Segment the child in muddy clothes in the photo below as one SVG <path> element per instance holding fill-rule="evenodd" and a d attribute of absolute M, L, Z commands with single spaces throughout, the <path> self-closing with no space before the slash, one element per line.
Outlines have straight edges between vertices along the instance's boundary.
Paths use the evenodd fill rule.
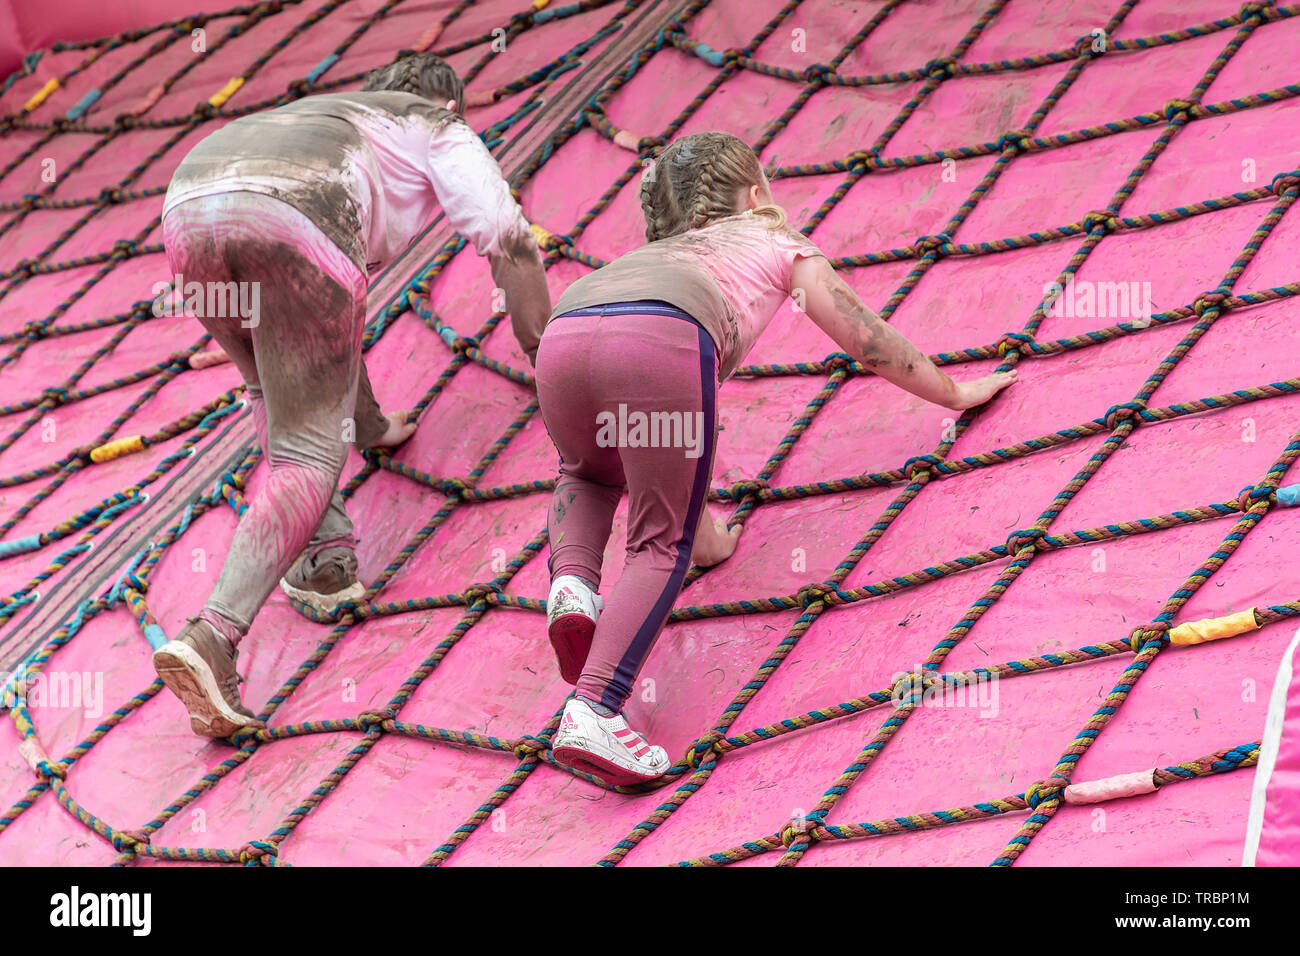
<path fill-rule="evenodd" d="M 185 703 L 195 733 L 223 738 L 256 720 L 238 694 L 237 647 L 277 582 L 290 594 L 326 612 L 365 593 L 356 575 L 355 536 L 337 487 L 350 437 L 360 446 L 394 446 L 406 439 L 416 428 L 403 414 L 384 415 L 375 401 L 361 355 L 368 276 L 380 271 L 413 241 L 438 211 L 488 259 L 496 285 L 504 291 L 516 337 L 531 362 L 551 306 L 536 241 L 495 160 L 463 119 L 464 87 L 450 66 L 433 54 L 409 57 L 369 74 L 361 91 L 309 96 L 281 107 L 239 118 L 201 141 L 178 166 L 165 199 L 162 232 L 171 272 L 188 282 L 256 284 L 257 316 L 202 315 L 201 322 L 242 374 L 270 475 L 239 523 L 217 584 L 198 615 L 153 655 L 158 676 Z"/>

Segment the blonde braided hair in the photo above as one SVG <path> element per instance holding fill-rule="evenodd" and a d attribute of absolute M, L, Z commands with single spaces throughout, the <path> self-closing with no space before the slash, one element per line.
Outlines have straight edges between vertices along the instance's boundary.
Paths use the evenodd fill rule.
<path fill-rule="evenodd" d="M 449 100 L 455 100 L 457 113 L 463 116 L 465 107 L 465 93 L 463 83 L 455 71 L 445 60 L 433 53 L 424 53 L 404 57 L 384 67 L 378 68 L 367 74 L 361 91 L 395 91 L 412 93 L 426 98 L 440 105 Z"/>
<path fill-rule="evenodd" d="M 743 190 L 764 183 L 764 176 L 756 155 L 744 141 L 728 133 L 713 131 L 688 135 L 669 144 L 642 177 L 640 196 L 646 223 L 646 240 L 652 241 L 673 236 L 737 214 L 737 194 Z M 772 218 L 771 229 L 785 226 L 786 215 L 778 205 L 758 206 L 753 212 Z"/>

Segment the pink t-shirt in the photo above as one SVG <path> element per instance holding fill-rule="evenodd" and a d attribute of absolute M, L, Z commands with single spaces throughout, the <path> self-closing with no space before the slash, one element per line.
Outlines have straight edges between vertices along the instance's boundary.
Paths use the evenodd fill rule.
<path fill-rule="evenodd" d="M 730 378 L 791 291 L 791 272 L 796 258 L 824 255 L 808 238 L 788 227 L 773 228 L 774 219 L 747 211 L 638 248 L 572 283 L 557 302 L 551 317 L 581 308 L 627 301 L 663 300 L 689 313 L 711 334 L 718 352 L 720 382 Z"/>
<path fill-rule="evenodd" d="M 179 203 L 214 193 L 248 191 L 271 195 L 302 211 L 361 268 L 372 273 L 384 267 L 415 239 L 441 207 L 451 225 L 469 240 L 480 255 L 494 254 L 517 243 L 534 243 L 527 223 L 491 153 L 462 118 L 415 94 L 383 91 L 316 95 L 232 121 L 197 144 L 175 170 L 164 204 L 164 214 Z"/>

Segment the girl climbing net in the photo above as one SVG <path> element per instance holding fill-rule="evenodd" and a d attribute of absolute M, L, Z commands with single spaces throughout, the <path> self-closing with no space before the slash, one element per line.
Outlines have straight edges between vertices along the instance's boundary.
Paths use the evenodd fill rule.
<path fill-rule="evenodd" d="M 451 68 L 433 53 L 406 58 L 369 74 L 361 92 L 318 95 L 235 120 L 200 142 L 177 167 L 164 204 L 163 239 L 172 272 L 189 283 L 251 283 L 259 289 L 257 316 L 200 314 L 200 321 L 242 374 L 270 475 L 242 518 L 215 588 L 199 614 L 153 656 L 161 680 L 185 703 L 195 733 L 227 737 L 256 718 L 239 698 L 235 650 L 277 582 L 291 595 L 327 612 L 365 593 L 357 578 L 356 539 L 337 486 L 349 439 L 360 446 L 399 445 L 416 429 L 405 413 L 382 414 L 372 392 L 361 353 L 368 276 L 381 270 L 415 239 L 438 211 L 489 260 L 496 285 L 503 290 L 518 342 L 531 361 L 551 303 L 533 235 L 495 160 L 463 119 L 464 86 Z"/>
<path fill-rule="evenodd" d="M 845 351 L 880 377 L 928 401 L 956 410 L 980 405 L 1016 380 L 1015 370 L 957 383 L 861 302 L 814 243 L 787 226 L 753 151 L 740 139 L 720 131 L 686 136 L 670 144 L 642 177 L 641 194 L 648 243 L 572 284 L 562 295 L 541 339 L 535 370 L 541 413 L 561 459 L 549 517 L 551 587 L 547 627 L 564 679 L 577 685 L 552 744 L 556 760 L 616 785 L 650 781 L 670 768 L 666 752 L 631 729 L 622 714 L 631 689 L 669 614 L 690 565 L 713 566 L 735 553 L 741 529 L 711 517 L 705 505 L 716 445 L 718 387 L 732 375 L 785 299 L 801 289 L 805 315 Z M 610 415 L 647 422 L 702 422 L 699 446 L 645 440 L 610 441 Z M 603 554 L 623 487 L 628 491 L 627 559 L 607 604 L 599 595 Z"/>

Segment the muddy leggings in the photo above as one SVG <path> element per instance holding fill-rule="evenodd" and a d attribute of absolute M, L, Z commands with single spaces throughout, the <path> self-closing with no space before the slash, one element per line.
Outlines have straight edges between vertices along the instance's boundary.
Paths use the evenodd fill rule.
<path fill-rule="evenodd" d="M 243 289 L 247 315 L 227 303 L 219 315 L 200 315 L 200 321 L 242 374 L 270 475 L 240 521 L 220 576 L 200 615 L 237 643 L 294 559 L 309 545 L 356 544 L 337 486 L 351 434 L 360 366 L 367 282 L 363 272 L 300 211 L 273 198 L 249 192 L 231 192 L 190 200 L 171 209 L 162 221 L 163 240 L 172 273 L 184 283 L 219 283 L 232 292 Z"/>
<path fill-rule="evenodd" d="M 600 306 L 555 317 L 543 334 L 535 368 L 541 414 L 561 459 L 548 522 L 551 577 L 572 573 L 600 585 L 602 561 L 616 507 L 626 486 L 629 498 L 626 564 L 597 623 L 591 650 L 577 687 L 578 694 L 620 711 L 679 594 L 690 560 L 697 526 L 706 498 L 712 469 L 716 430 L 717 359 L 712 338 L 691 316 L 663 303 L 645 302 Z"/>

